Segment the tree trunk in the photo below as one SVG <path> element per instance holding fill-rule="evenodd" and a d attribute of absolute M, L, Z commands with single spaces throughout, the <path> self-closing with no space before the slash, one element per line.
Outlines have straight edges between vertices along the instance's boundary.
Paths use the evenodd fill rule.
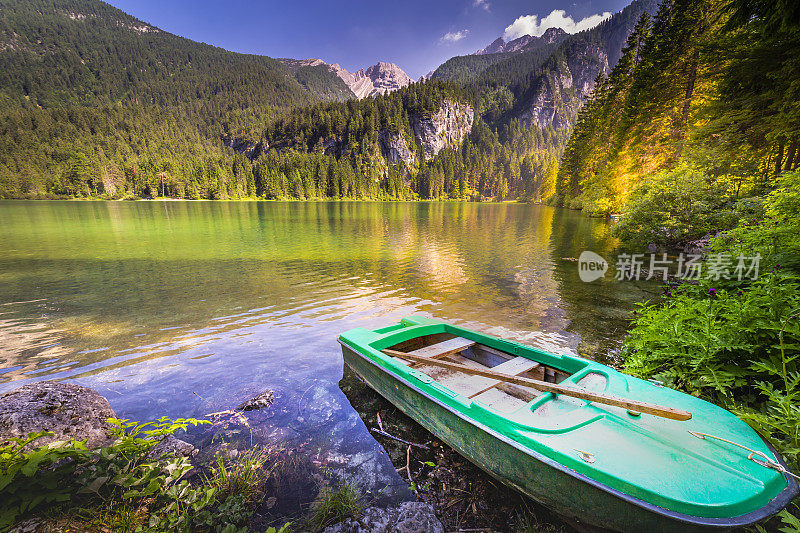
<path fill-rule="evenodd" d="M 781 137 L 779 140 L 779 144 L 776 158 L 775 163 L 775 169 L 774 174 L 777 175 L 781 172 L 784 154 L 785 142 L 785 138 Z"/>
<path fill-rule="evenodd" d="M 678 137 L 677 148 L 674 157 L 675 161 L 679 160 L 682 153 L 694 91 L 698 73 L 700 58 L 700 54 L 699 50 L 694 50 L 687 73 L 685 94 L 681 114 L 677 123 Z"/>
<path fill-rule="evenodd" d="M 791 171 L 794 165 L 797 158 L 797 138 L 793 138 L 789 146 L 789 150 L 787 155 L 787 159 L 783 169 L 786 171 Z"/>

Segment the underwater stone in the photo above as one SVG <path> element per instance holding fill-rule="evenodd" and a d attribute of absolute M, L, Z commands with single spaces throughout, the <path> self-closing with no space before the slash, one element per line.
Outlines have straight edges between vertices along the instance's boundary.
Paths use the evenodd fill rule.
<path fill-rule="evenodd" d="M 405 502 L 397 507 L 385 509 L 374 507 L 367 508 L 359 519 L 349 519 L 325 529 L 323 533 L 443 533 L 443 526 L 436 517 L 432 505 L 420 502 Z"/>
<path fill-rule="evenodd" d="M 274 392 L 271 390 L 266 390 L 257 396 L 240 404 L 236 409 L 238 411 L 247 411 L 261 409 L 269 407 L 272 405 L 274 398 Z"/>

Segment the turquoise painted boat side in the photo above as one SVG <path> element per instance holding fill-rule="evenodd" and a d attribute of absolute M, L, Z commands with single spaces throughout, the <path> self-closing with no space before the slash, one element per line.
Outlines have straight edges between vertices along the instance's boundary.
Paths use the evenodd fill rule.
<path fill-rule="evenodd" d="M 527 450 L 556 463 L 584 478 L 669 512 L 710 519 L 734 517 L 751 514 L 768 507 L 780 495 L 785 496 L 789 484 L 784 475 L 748 459 L 747 452 L 719 441 L 694 437 L 690 430 L 719 436 L 778 459 L 775 453 L 751 428 L 727 411 L 697 398 L 623 374 L 605 365 L 569 355 L 555 355 L 537 349 L 422 317 L 406 317 L 400 324 L 372 331 L 360 328 L 341 334 L 340 341 L 391 375 L 413 384 L 437 403 Z M 401 364 L 379 351 L 409 339 L 436 333 L 448 333 L 464 337 L 515 355 L 529 358 L 574 374 L 563 384 L 574 383 L 593 372 L 606 376 L 606 387 L 599 392 L 688 410 L 694 414 L 690 421 L 675 421 L 644 414 L 634 417 L 624 409 L 581 401 L 545 393 L 514 413 L 502 414 L 479 402 L 454 393 L 425 374 Z M 591 451 L 595 458 L 594 464 L 583 461 L 577 450 Z"/>

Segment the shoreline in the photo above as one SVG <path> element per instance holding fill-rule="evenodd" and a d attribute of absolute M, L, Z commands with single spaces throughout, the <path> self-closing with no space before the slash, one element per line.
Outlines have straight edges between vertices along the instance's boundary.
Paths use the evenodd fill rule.
<path fill-rule="evenodd" d="M 381 199 L 349 198 L 321 198 L 299 199 L 290 198 L 278 199 L 254 198 L 220 199 L 203 199 L 169 198 L 160 197 L 155 198 L 46 198 L 36 197 L 38 198 L 0 198 L 0 202 L 21 201 L 91 202 L 118 202 L 122 203 L 149 202 L 212 202 L 216 203 L 251 202 L 300 203 L 347 202 L 372 203 L 457 203 L 484 204 L 505 204 L 546 205 L 546 203 L 539 201 L 507 200 L 500 201 L 486 200 L 454 199 L 417 199 L 403 200 Z M 551 208 L 560 206 L 547 206 Z"/>

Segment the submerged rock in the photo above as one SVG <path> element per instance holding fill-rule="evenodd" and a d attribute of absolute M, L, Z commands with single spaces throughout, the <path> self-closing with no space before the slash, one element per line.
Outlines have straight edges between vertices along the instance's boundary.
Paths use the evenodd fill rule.
<path fill-rule="evenodd" d="M 113 440 L 107 419 L 117 417 L 106 399 L 94 390 L 76 384 L 46 381 L 27 385 L 0 396 L 0 438 L 25 437 L 31 432 L 50 431 L 55 435 L 43 437 L 35 442 L 34 446 L 42 446 L 55 441 L 71 439 L 80 440 L 87 440 L 87 447 L 94 448 L 109 445 Z"/>
<path fill-rule="evenodd" d="M 443 526 L 436 517 L 432 505 L 420 502 L 404 502 L 399 507 L 384 509 L 375 507 L 367 508 L 361 517 L 357 519 L 349 519 L 325 529 L 323 533 L 444 533 Z"/>
<path fill-rule="evenodd" d="M 238 411 L 245 411 L 256 410 L 266 408 L 272 405 L 274 398 L 274 392 L 271 390 L 266 390 L 255 397 L 240 404 L 236 409 Z"/>
<path fill-rule="evenodd" d="M 150 451 L 147 457 L 151 460 L 156 460 L 164 456 L 175 457 L 189 457 L 197 455 L 198 451 L 193 445 L 177 438 L 173 435 L 167 435 L 156 445 Z"/>

